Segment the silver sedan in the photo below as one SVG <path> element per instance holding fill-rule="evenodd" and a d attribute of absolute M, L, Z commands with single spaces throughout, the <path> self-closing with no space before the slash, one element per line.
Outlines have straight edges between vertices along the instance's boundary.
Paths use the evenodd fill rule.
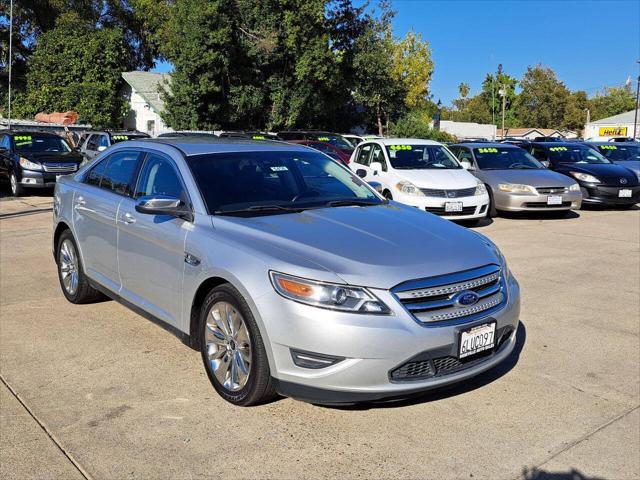
<path fill-rule="evenodd" d="M 579 185 L 569 177 L 547 169 L 525 150 L 513 145 L 496 143 L 473 143 L 457 144 L 450 147 L 464 166 L 487 186 L 491 199 L 490 215 L 494 216 L 500 211 L 522 211 L 567 212 L 573 209 L 580 209 L 582 196 Z"/>
<path fill-rule="evenodd" d="M 63 294 L 71 303 L 88 303 L 106 295 L 164 326 L 202 354 L 203 365 L 214 388 L 224 399 L 237 405 L 249 405 L 265 401 L 276 393 L 316 402 L 342 403 L 402 396 L 469 379 L 506 359 L 515 347 L 520 304 L 519 286 L 497 247 L 484 236 L 417 209 L 386 200 L 346 167 L 307 147 L 276 142 L 178 137 L 118 143 L 75 174 L 60 179 L 55 190 L 53 248 Z"/>

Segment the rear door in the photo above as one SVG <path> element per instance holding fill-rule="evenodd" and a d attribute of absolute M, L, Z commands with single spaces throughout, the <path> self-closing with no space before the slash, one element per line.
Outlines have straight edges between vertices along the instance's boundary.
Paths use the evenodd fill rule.
<path fill-rule="evenodd" d="M 192 224 L 186 220 L 169 216 L 142 214 L 135 210 L 136 199 L 143 196 L 166 195 L 182 199 L 189 204 L 189 199 L 180 174 L 173 160 L 167 156 L 154 152 L 147 155 L 139 174 L 133 198 L 128 198 L 122 203 L 118 217 L 118 262 L 122 285 L 121 296 L 143 309 L 170 324 L 179 327 L 182 302 L 183 273 L 185 266 L 185 241 L 187 233 Z"/>
<path fill-rule="evenodd" d="M 120 281 L 117 262 L 117 231 L 116 218 L 121 201 L 129 195 L 132 190 L 131 184 L 138 166 L 140 153 L 135 151 L 119 151 L 103 159 L 88 172 L 84 182 L 75 193 L 73 201 L 73 219 L 75 235 L 80 248 L 85 271 L 89 277 L 116 293 L 120 290 Z"/>

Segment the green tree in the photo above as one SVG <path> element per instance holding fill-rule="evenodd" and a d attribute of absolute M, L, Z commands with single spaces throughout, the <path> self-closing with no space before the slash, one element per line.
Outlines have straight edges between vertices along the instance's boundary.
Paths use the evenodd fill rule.
<path fill-rule="evenodd" d="M 571 92 L 568 98 L 561 127 L 577 132 L 582 131 L 586 122 L 586 111 L 589 104 L 586 92 L 582 91 Z"/>
<path fill-rule="evenodd" d="M 428 42 L 423 40 L 420 34 L 409 31 L 404 38 L 393 43 L 393 52 L 391 74 L 396 82 L 402 85 L 406 93 L 404 101 L 406 106 L 411 109 L 420 109 L 425 107 L 429 97 L 429 87 L 434 67 Z"/>
<path fill-rule="evenodd" d="M 529 127 L 554 128 L 560 128 L 563 124 L 565 112 L 570 94 L 564 83 L 559 80 L 552 69 L 537 65 L 528 69 L 520 83 L 522 90 L 518 97 L 516 108 L 517 115 L 521 125 Z"/>
<path fill-rule="evenodd" d="M 400 118 L 394 123 L 392 123 L 388 133 L 395 137 L 404 138 L 412 138 L 429 139 L 442 142 L 451 141 L 456 141 L 455 137 L 445 132 L 434 129 L 430 127 L 430 117 L 423 112 L 413 111 Z"/>
<path fill-rule="evenodd" d="M 123 116 L 123 100 L 118 94 L 121 84 L 121 72 L 131 68 L 128 46 L 119 28 L 104 28 L 96 30 L 73 13 L 60 17 L 55 27 L 39 37 L 37 46 L 29 64 L 27 76 L 27 90 L 21 102 L 16 103 L 16 114 L 27 117 L 39 112 L 75 110 L 79 113 L 80 117 L 97 127 L 118 126 Z"/>
<path fill-rule="evenodd" d="M 634 92 L 630 86 L 623 86 L 619 87 L 609 87 L 598 93 L 588 101 L 591 114 L 591 120 L 597 120 L 629 111 L 636 108 L 636 101 Z"/>

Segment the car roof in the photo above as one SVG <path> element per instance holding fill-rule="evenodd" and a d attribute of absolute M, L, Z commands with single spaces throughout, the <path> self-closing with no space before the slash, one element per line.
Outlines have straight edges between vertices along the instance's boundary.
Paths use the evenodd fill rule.
<path fill-rule="evenodd" d="M 590 145 L 594 145 L 599 146 L 604 145 L 625 146 L 640 146 L 640 143 L 631 141 L 626 142 L 622 142 L 600 141 L 589 141 L 587 142 L 583 142 Z"/>
<path fill-rule="evenodd" d="M 426 145 L 442 145 L 442 143 L 436 141 L 423 139 L 407 138 L 386 138 L 382 139 L 368 139 L 360 144 L 369 143 L 377 143 L 382 144 L 386 146 L 391 145 L 403 144 Z"/>
<path fill-rule="evenodd" d="M 546 142 L 536 142 L 534 141 L 530 144 L 540 147 L 554 148 L 560 146 L 589 146 L 582 142 L 578 141 Z"/>
<path fill-rule="evenodd" d="M 13 136 L 32 135 L 37 134 L 35 135 L 63 138 L 62 136 L 58 134 L 53 132 L 49 132 L 34 130 L 0 130 L 0 134 L 5 134 Z"/>
<path fill-rule="evenodd" d="M 154 143 L 168 145 L 172 146 L 183 152 L 187 156 L 217 153 L 241 152 L 256 151 L 278 151 L 287 150 L 305 152 L 309 151 L 309 148 L 301 145 L 272 140 L 256 140 L 234 137 L 186 137 L 167 137 L 136 140 L 138 142 L 147 144 Z"/>
<path fill-rule="evenodd" d="M 488 147 L 499 148 L 504 148 L 504 147 L 517 149 L 521 148 L 516 145 L 511 143 L 489 142 L 479 142 L 462 142 L 453 144 L 450 146 L 463 146 L 471 148 L 484 148 Z"/>

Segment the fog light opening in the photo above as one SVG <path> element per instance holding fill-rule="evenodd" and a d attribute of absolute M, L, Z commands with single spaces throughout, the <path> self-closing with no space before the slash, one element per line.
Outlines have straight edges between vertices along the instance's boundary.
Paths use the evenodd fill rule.
<path fill-rule="evenodd" d="M 290 349 L 291 356 L 295 365 L 302 368 L 317 369 L 325 368 L 336 364 L 344 360 L 346 357 L 335 356 L 322 354 L 300 350 L 294 349 Z"/>

